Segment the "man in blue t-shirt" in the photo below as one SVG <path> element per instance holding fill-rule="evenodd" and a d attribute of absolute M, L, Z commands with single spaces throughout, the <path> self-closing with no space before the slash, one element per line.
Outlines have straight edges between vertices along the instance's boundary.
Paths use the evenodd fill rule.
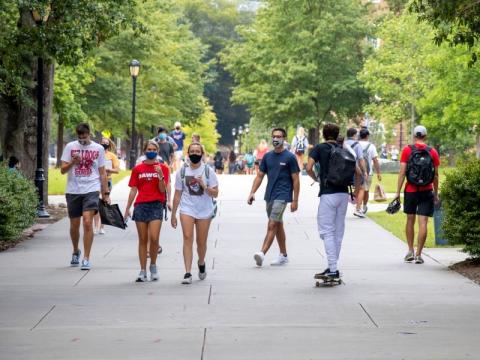
<path fill-rule="evenodd" d="M 177 146 L 177 148 L 175 152 L 175 169 L 180 169 L 183 153 L 184 141 L 186 137 L 185 133 L 181 130 L 181 123 L 177 121 L 174 125 L 175 128 L 170 134 L 174 141 Z"/>
<path fill-rule="evenodd" d="M 272 143 L 275 149 L 267 153 L 263 158 L 260 164 L 259 170 L 252 186 L 251 192 L 248 198 L 248 203 L 250 206 L 255 199 L 255 193 L 261 184 L 266 173 L 268 180 L 264 198 L 266 202 L 267 214 L 269 219 L 267 233 L 265 237 L 261 251 L 254 254 L 254 258 L 258 267 L 262 265 L 265 255 L 276 237 L 280 249 L 280 253 L 277 259 L 270 264 L 273 265 L 284 265 L 288 263 L 288 259 L 286 247 L 286 237 L 283 225 L 283 214 L 286 208 L 287 203 L 291 203 L 291 211 L 295 212 L 298 207 L 299 190 L 300 190 L 299 174 L 300 170 L 295 156 L 290 152 L 284 148 L 284 142 L 286 138 L 286 131 L 281 128 L 277 128 L 272 131 Z"/>

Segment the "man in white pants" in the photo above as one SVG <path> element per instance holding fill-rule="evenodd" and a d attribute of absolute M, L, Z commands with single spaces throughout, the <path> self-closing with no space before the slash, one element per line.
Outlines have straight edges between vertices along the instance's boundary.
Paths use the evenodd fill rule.
<path fill-rule="evenodd" d="M 326 181 L 329 167 L 329 163 L 332 146 L 339 147 L 336 140 L 339 134 L 339 127 L 334 124 L 326 123 L 322 131 L 325 142 L 320 144 L 316 145 L 309 155 L 307 166 L 307 173 L 316 181 L 320 181 L 320 191 L 319 195 L 320 199 L 318 210 L 317 219 L 318 229 L 320 237 L 324 242 L 325 250 L 328 262 L 328 268 L 318 275 L 323 275 L 327 276 L 333 280 L 337 280 L 341 277 L 337 266 L 344 234 L 346 213 L 348 204 L 348 199 L 349 195 L 347 186 L 334 186 Z M 318 179 L 313 170 L 315 163 L 319 163 L 320 169 Z"/>

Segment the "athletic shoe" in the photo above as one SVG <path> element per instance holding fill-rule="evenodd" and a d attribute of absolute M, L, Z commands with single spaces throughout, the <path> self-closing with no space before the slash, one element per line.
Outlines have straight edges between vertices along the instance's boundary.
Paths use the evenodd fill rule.
<path fill-rule="evenodd" d="M 415 259 L 414 252 L 412 251 L 407 251 L 409 252 L 405 255 L 404 260 L 406 262 L 410 262 L 414 260 Z"/>
<path fill-rule="evenodd" d="M 271 266 L 279 266 L 286 265 L 289 261 L 289 260 L 287 255 L 279 254 L 278 258 L 272 262 L 271 261 Z"/>
<path fill-rule="evenodd" d="M 155 264 L 151 264 L 149 268 L 151 276 L 150 274 L 150 277 L 151 281 L 157 281 L 159 278 L 156 265 Z"/>
<path fill-rule="evenodd" d="M 316 279 L 318 279 L 324 276 L 328 273 L 330 273 L 330 269 L 328 268 L 323 271 L 323 272 L 315 274 L 314 277 Z"/>
<path fill-rule="evenodd" d="M 263 263 L 264 259 L 265 256 L 263 252 L 258 252 L 254 254 L 254 259 L 256 263 L 257 266 L 261 267 Z"/>
<path fill-rule="evenodd" d="M 82 261 L 81 270 L 90 270 L 91 268 L 91 264 L 89 260 L 83 259 Z"/>
<path fill-rule="evenodd" d="M 94 229 L 93 232 L 94 235 L 98 235 L 98 230 L 96 229 Z"/>
<path fill-rule="evenodd" d="M 368 206 L 363 206 L 363 211 L 362 209 L 363 214 L 366 214 L 368 210 Z"/>
<path fill-rule="evenodd" d="M 78 249 L 77 251 L 72 254 L 72 258 L 71 261 L 70 266 L 75 267 L 79 266 L 80 262 L 81 250 Z"/>
<path fill-rule="evenodd" d="M 353 215 L 358 217 L 361 218 L 365 218 L 365 215 L 363 211 L 361 210 L 359 210 L 355 209 L 353 213 Z"/>
<path fill-rule="evenodd" d="M 339 280 L 340 278 L 340 274 L 338 270 L 333 272 L 331 271 L 330 271 L 326 273 L 325 272 L 325 276 L 329 278 L 331 280 Z"/>
<path fill-rule="evenodd" d="M 204 280 L 207 276 L 206 268 L 206 264 L 205 263 L 202 265 L 198 264 L 199 271 L 198 275 L 200 280 Z"/>
<path fill-rule="evenodd" d="M 138 275 L 136 280 L 134 281 L 137 282 L 147 282 L 147 276 L 146 271 L 142 270 L 141 270 Z"/>
<path fill-rule="evenodd" d="M 187 284 L 185 285 L 192 284 L 192 279 L 193 281 L 191 273 L 186 273 L 184 276 L 183 281 L 182 279 L 182 284 Z"/>
<path fill-rule="evenodd" d="M 422 259 L 421 255 L 417 255 L 415 258 L 415 264 L 423 264 L 424 262 L 423 257 Z"/>
<path fill-rule="evenodd" d="M 104 235 L 106 233 L 104 229 L 102 227 L 99 231 L 100 236 L 101 235 Z"/>

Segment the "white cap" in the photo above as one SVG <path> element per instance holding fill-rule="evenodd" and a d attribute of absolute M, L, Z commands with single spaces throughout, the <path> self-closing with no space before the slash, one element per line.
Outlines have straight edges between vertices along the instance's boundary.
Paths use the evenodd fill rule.
<path fill-rule="evenodd" d="M 413 135 L 416 137 L 423 137 L 427 135 L 427 131 L 425 127 L 420 125 L 419 125 L 414 128 Z"/>
<path fill-rule="evenodd" d="M 177 121 L 176 123 L 175 121 L 174 127 L 181 127 L 181 123 Z"/>

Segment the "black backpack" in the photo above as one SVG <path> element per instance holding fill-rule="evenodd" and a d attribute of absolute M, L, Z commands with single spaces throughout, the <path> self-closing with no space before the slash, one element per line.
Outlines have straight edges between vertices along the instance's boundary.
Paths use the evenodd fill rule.
<path fill-rule="evenodd" d="M 430 153 L 431 148 L 427 146 L 425 149 L 419 149 L 414 145 L 408 145 L 411 149 L 411 153 L 407 163 L 406 176 L 409 183 L 416 186 L 425 186 L 430 184 L 433 182 L 435 174 L 435 169 L 432 157 Z"/>
<path fill-rule="evenodd" d="M 331 185 L 339 187 L 352 185 L 352 180 L 354 176 L 356 168 L 356 160 L 354 155 L 348 150 L 342 147 L 327 143 L 331 146 L 331 149 L 327 174 L 325 178 L 325 186 Z"/>

